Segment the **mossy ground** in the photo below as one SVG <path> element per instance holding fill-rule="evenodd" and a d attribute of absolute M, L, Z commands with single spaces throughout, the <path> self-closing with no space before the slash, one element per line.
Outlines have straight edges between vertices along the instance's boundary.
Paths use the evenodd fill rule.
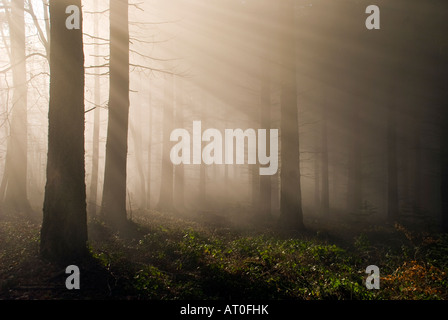
<path fill-rule="evenodd" d="M 431 234 L 410 230 L 402 225 L 365 225 L 354 227 L 348 224 L 334 222 L 329 226 L 311 222 L 307 223 L 308 230 L 300 234 L 285 234 L 267 226 L 240 227 L 230 226 L 211 226 L 205 222 L 177 218 L 171 215 L 153 211 L 133 213 L 133 221 L 119 233 L 98 220 L 89 221 L 89 246 L 91 258 L 81 265 L 81 290 L 66 290 L 65 285 L 65 266 L 55 265 L 41 259 L 38 252 L 40 224 L 38 219 L 5 215 L 0 220 L 0 299 L 131 299 L 181 300 L 252 299 L 286 299 L 317 300 L 335 299 L 350 300 L 417 299 L 446 300 L 448 296 L 448 239 L 447 235 Z M 368 290 L 364 282 L 367 276 L 365 268 L 373 264 L 380 268 L 380 290 Z"/>

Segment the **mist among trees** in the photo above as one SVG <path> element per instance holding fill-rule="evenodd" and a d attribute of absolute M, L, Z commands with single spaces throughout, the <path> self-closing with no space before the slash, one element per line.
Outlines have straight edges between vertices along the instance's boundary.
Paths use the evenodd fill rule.
<path fill-rule="evenodd" d="M 59 266 L 81 264 L 81 272 L 94 279 L 85 294 L 91 297 L 174 299 L 243 298 L 304 299 L 349 298 L 362 299 L 447 299 L 446 257 L 448 222 L 448 41 L 448 6 L 444 1 L 266 0 L 177 0 L 161 1 L 1 0 L 0 5 L 0 299 L 20 298 L 19 292 L 32 276 L 22 270 L 12 281 L 11 272 L 23 263 L 39 265 L 30 272 L 44 283 Z M 358 274 L 374 263 L 382 270 L 383 291 L 367 290 Z M 409 277 L 409 291 L 394 292 L 399 271 Z M 411 267 L 434 280 L 429 284 L 410 279 Z M 56 297 L 51 291 L 27 291 L 28 298 Z M 377 5 L 379 16 L 369 19 L 368 5 Z M 345 274 L 346 283 L 335 284 L 334 274 Z M 318 273 L 331 275 L 323 285 Z M 17 252 L 26 252 L 24 260 L 18 263 Z M 367 28 L 368 23 L 377 23 L 379 28 Z"/>

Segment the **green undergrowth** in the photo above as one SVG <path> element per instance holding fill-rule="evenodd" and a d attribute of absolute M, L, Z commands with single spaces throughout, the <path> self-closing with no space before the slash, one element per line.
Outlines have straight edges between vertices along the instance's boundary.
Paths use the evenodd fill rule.
<path fill-rule="evenodd" d="M 402 226 L 379 226 L 354 230 L 342 224 L 332 226 L 332 231 L 316 226 L 310 226 L 307 232 L 297 235 L 288 235 L 266 228 L 237 229 L 230 227 L 211 227 L 205 224 L 152 211 L 139 214 L 135 213 L 127 228 L 117 232 L 98 220 L 89 222 L 89 247 L 94 263 L 88 264 L 81 269 L 82 279 L 91 278 L 89 289 L 71 296 L 57 285 L 54 279 L 63 279 L 53 276 L 61 269 L 41 260 L 38 255 L 39 225 L 18 221 L 0 221 L 0 299 L 52 299 L 65 298 L 88 299 L 92 298 L 113 299 L 296 299 L 306 300 L 325 299 L 446 299 L 448 290 L 447 272 L 448 266 L 448 237 L 439 235 L 428 235 L 410 231 Z M 366 274 L 365 270 L 368 265 L 377 265 L 380 269 L 380 290 L 368 290 L 365 285 Z"/>

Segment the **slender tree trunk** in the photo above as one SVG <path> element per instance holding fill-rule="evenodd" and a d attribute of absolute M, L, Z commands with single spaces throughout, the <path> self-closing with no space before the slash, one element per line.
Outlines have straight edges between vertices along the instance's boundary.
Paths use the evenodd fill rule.
<path fill-rule="evenodd" d="M 151 96 L 149 96 L 149 117 L 148 121 L 149 125 L 148 132 L 148 137 L 147 166 L 146 191 L 146 209 L 149 210 L 151 206 L 151 169 L 152 163 L 151 159 L 152 151 L 152 130 L 153 124 L 152 103 Z"/>
<path fill-rule="evenodd" d="M 199 180 L 199 206 L 200 208 L 205 210 L 207 207 L 207 198 L 206 194 L 207 178 L 207 168 L 201 159 L 200 169 Z M 201 92 L 202 98 L 202 106 L 201 110 L 202 128 L 206 127 L 207 119 L 207 113 L 203 111 L 208 109 L 207 108 L 207 101 L 204 92 Z M 200 133 L 201 137 L 202 137 L 202 133 Z M 201 144 L 202 142 L 202 138 L 201 139 Z M 201 149 L 202 151 L 202 146 Z"/>
<path fill-rule="evenodd" d="M 170 134 L 172 130 L 173 124 L 173 76 L 170 75 L 166 82 L 165 89 L 165 97 L 163 113 L 163 131 L 162 162 L 162 168 L 161 185 L 159 201 L 157 206 L 157 210 L 166 210 L 168 211 L 173 210 L 173 190 L 174 168 L 170 158 Z"/>
<path fill-rule="evenodd" d="M 347 209 L 348 213 L 359 214 L 362 207 L 362 178 L 361 151 L 360 130 L 360 126 L 359 122 L 360 120 L 357 102 L 354 102 L 352 109 L 353 114 L 351 122 L 352 126 L 350 134 L 351 136 L 348 164 L 348 174 L 347 197 Z"/>
<path fill-rule="evenodd" d="M 98 179 L 99 155 L 99 150 L 100 118 L 100 110 L 99 106 L 101 102 L 100 77 L 96 74 L 94 81 L 94 101 L 95 105 L 94 114 L 94 123 L 92 145 L 92 161 L 91 176 L 90 187 L 89 208 L 89 212 L 92 217 L 96 217 L 97 213 L 97 209 Z M 95 65 L 99 65 L 99 46 L 95 46 L 94 50 L 95 58 Z M 98 35 L 99 20 L 96 16 L 94 27 L 94 34 Z M 95 6 L 96 12 L 98 9 L 98 2 L 95 2 Z"/>
<path fill-rule="evenodd" d="M 184 164 L 179 164 L 174 167 L 174 175 L 175 179 L 174 184 L 174 198 L 177 206 L 181 210 L 184 206 L 185 188 L 184 181 Z M 175 93 L 176 99 L 175 122 L 176 128 L 183 128 L 184 112 L 183 88 L 181 80 L 175 79 Z"/>
<path fill-rule="evenodd" d="M 440 96 L 440 103 L 439 107 L 441 111 L 439 135 L 440 151 L 440 184 L 441 206 L 441 231 L 448 234 L 448 138 L 448 71 L 448 49 L 445 45 L 444 51 L 440 50 L 440 61 L 438 74 L 440 86 L 439 92 Z M 447 14 L 446 13 L 442 15 L 441 20 L 442 30 L 448 26 Z"/>
<path fill-rule="evenodd" d="M 448 111 L 447 107 L 448 101 L 448 81 L 445 77 L 445 88 L 444 99 L 442 107 L 442 117 L 440 123 L 441 126 L 440 131 L 440 160 L 441 178 L 440 182 L 441 200 L 441 206 L 442 216 L 441 229 L 443 233 L 448 233 L 448 138 Z M 448 66 L 448 62 L 444 64 Z"/>
<path fill-rule="evenodd" d="M 280 223 L 284 229 L 292 230 L 296 231 L 304 229 L 301 194 L 300 175 L 299 142 L 298 123 L 297 88 L 296 76 L 295 56 L 295 44 L 294 1 L 290 0 L 284 0 L 279 4 L 281 12 L 280 16 L 282 25 L 281 36 L 282 61 L 281 108 L 281 186 Z"/>
<path fill-rule="evenodd" d="M 51 42 L 50 71 L 51 75 L 50 88 L 48 146 L 47 177 L 43 210 L 43 218 L 40 242 L 40 251 L 43 256 L 50 259 L 72 263 L 86 254 L 87 228 L 86 197 L 84 154 L 84 63 L 82 28 L 70 30 L 65 27 L 66 15 L 65 11 L 68 5 L 76 5 L 81 10 L 81 0 L 59 0 L 50 2 Z"/>
<path fill-rule="evenodd" d="M 388 122 L 387 131 L 388 129 L 387 139 L 388 151 L 387 149 L 388 163 L 388 220 L 391 222 L 395 222 L 398 218 L 399 203 L 398 194 L 398 176 L 397 153 L 397 115 L 395 99 L 395 90 L 390 90 L 392 91 L 390 97 L 388 115 Z"/>
<path fill-rule="evenodd" d="M 11 51 L 11 62 L 13 74 L 13 81 L 14 87 L 12 101 L 12 115 L 5 167 L 5 189 L 2 195 L 5 205 L 10 208 L 16 211 L 29 211 L 30 207 L 27 196 L 27 148 L 28 144 L 27 139 L 27 95 L 25 51 L 25 30 L 24 7 L 24 0 L 13 0 L 11 3 L 11 13 L 8 17 L 10 27 Z"/>
<path fill-rule="evenodd" d="M 267 66 L 262 66 L 262 76 L 260 92 L 261 94 L 260 98 L 261 110 L 261 119 L 260 123 L 262 129 L 266 129 L 266 153 L 270 155 L 270 138 L 271 120 L 271 116 L 270 87 L 270 82 Z M 259 202 L 260 214 L 263 219 L 267 219 L 271 217 L 271 180 L 272 176 L 267 175 L 263 175 L 259 177 Z"/>
<path fill-rule="evenodd" d="M 142 142 L 141 131 L 137 129 L 131 123 L 131 131 L 134 143 L 134 150 L 137 170 L 138 176 L 139 188 L 138 207 L 143 208 L 146 206 L 146 181 L 143 166 L 143 157 Z M 138 118 L 142 121 L 142 116 Z M 139 126 L 142 127 L 144 126 Z"/>
<path fill-rule="evenodd" d="M 314 203 L 315 211 L 317 215 L 321 215 L 321 210 L 320 212 L 321 204 L 321 162 L 320 151 L 318 147 L 319 143 L 319 137 L 316 137 L 316 143 L 315 141 L 316 149 L 315 147 L 314 166 Z"/>
<path fill-rule="evenodd" d="M 417 110 L 414 117 L 413 136 L 414 163 L 413 172 L 414 187 L 413 192 L 413 210 L 414 214 L 420 214 L 422 207 L 422 176 L 421 172 L 422 164 L 422 154 L 420 137 L 421 133 L 421 127 L 420 123 L 421 119 L 421 111 Z"/>
<path fill-rule="evenodd" d="M 107 133 L 106 152 L 103 195 L 102 202 L 102 214 L 107 221 L 117 227 L 127 220 L 126 207 L 126 199 L 127 191 L 126 187 L 127 167 L 129 103 L 129 40 L 128 17 L 128 0 L 112 0 L 110 3 L 110 62 L 109 113 Z"/>
<path fill-rule="evenodd" d="M 329 213 L 329 171 L 328 148 L 327 120 L 327 102 L 324 97 L 324 100 L 322 106 L 322 114 L 321 151 L 321 203 L 320 212 L 322 216 L 327 217 Z"/>

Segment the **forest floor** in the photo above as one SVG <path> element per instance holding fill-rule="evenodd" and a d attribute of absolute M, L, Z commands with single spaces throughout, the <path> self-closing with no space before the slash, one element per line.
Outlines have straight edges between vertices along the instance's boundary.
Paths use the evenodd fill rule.
<path fill-rule="evenodd" d="M 127 229 L 117 233 L 98 220 L 89 221 L 89 247 L 91 258 L 80 266 L 81 290 L 67 290 L 65 286 L 65 266 L 55 265 L 41 259 L 38 252 L 40 225 L 40 219 L 4 214 L 0 218 L 0 300 L 106 299 L 123 300 L 155 299 L 160 300 L 247 299 L 289 299 L 312 300 L 339 299 L 447 300 L 448 296 L 448 235 L 430 234 L 399 225 L 384 225 L 354 224 L 343 222 L 319 223 L 307 220 L 307 231 L 299 235 L 286 235 L 268 226 L 235 226 L 224 221 L 213 225 L 203 218 L 197 219 L 177 218 L 172 215 L 151 211 L 134 213 Z M 368 290 L 365 285 L 367 275 L 364 270 L 370 265 L 377 265 L 380 270 L 380 290 Z"/>

